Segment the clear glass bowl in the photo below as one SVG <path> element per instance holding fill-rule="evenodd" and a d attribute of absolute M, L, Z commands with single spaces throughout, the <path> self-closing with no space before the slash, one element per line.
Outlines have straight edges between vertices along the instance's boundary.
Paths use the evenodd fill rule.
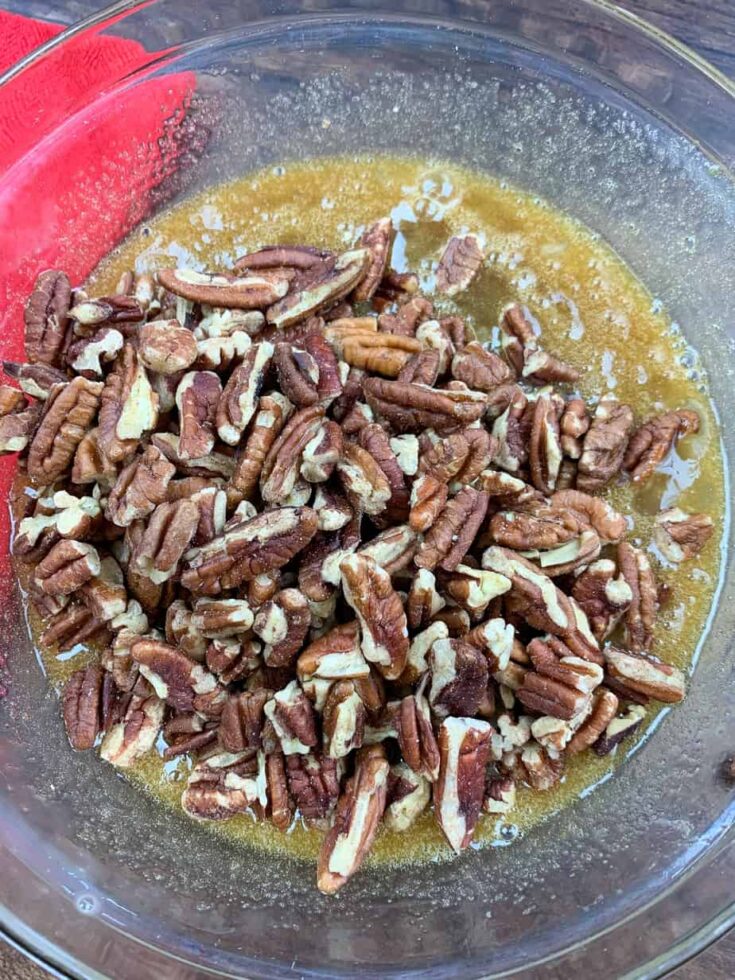
<path fill-rule="evenodd" d="M 713 70 L 666 37 L 609 4 L 572 0 L 498 0 L 494 3 L 442 0 L 262 0 L 156 1 L 118 4 L 71 29 L 13 70 L 0 86 L 5 126 L 18 119 L 17 159 L 0 184 L 0 278 L 6 290 L 0 345 L 3 356 L 19 354 L 22 293 L 48 256 L 81 279 L 127 229 L 171 199 L 271 162 L 334 153 L 397 151 L 447 158 L 500 175 L 565 209 L 605 236 L 662 301 L 702 353 L 723 420 L 734 412 L 732 303 L 735 292 L 735 190 L 728 167 L 733 157 L 733 88 Z M 514 973 L 537 977 L 659 975 L 724 931 L 733 920 L 734 794 L 721 775 L 723 759 L 733 750 L 733 551 L 727 541 L 727 572 L 689 697 L 605 786 L 512 847 L 470 852 L 452 863 L 362 874 L 334 900 L 315 894 L 310 871 L 289 860 L 249 855 L 155 805 L 90 755 L 75 755 L 64 740 L 57 703 L 35 661 L 7 556 L 1 562 L 0 650 L 8 653 L 8 691 L 0 715 L 0 900 L 5 933 L 48 964 L 71 975 L 124 978 L 226 976 L 475 976 Z M 110 45 L 83 85 L 76 67 L 103 45 Z M 735 431 L 724 425 L 725 452 L 732 453 Z M 13 463 L 1 461 L 6 486 Z"/>

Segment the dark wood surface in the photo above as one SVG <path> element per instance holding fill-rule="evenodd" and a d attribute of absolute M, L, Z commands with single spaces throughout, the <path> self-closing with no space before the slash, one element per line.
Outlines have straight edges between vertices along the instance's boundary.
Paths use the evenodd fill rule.
<path fill-rule="evenodd" d="M 688 45 L 730 77 L 735 78 L 735 0 L 618 0 L 619 6 L 649 21 Z M 731 980 L 735 975 L 735 931 L 733 931 L 672 973 L 669 980 Z M 0 943 L 0 980 L 47 980 L 48 974 L 9 946 Z M 5 3 L 0 0 L 0 6 L 37 16 L 41 15 L 46 4 L 37 0 L 9 0 Z M 64 6 L 67 12 L 74 7 L 74 0 Z M 54 6 L 53 0 L 48 1 L 49 12 Z M 52 17 L 64 21 L 67 17 Z"/>

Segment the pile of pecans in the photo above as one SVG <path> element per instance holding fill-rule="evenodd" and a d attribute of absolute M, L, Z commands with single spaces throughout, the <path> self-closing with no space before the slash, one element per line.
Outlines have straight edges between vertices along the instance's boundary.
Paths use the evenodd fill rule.
<path fill-rule="evenodd" d="M 646 481 L 681 436 L 698 428 L 696 413 L 672 410 L 635 428 L 632 408 L 606 396 L 593 407 L 553 386 L 573 387 L 579 372 L 542 347 L 537 332 L 520 305 L 502 312 L 502 350 L 479 343 L 460 317 L 436 317 L 415 276 L 391 271 L 392 222 L 382 218 L 342 255 L 311 247 L 271 246 L 241 257 L 230 273 L 167 269 L 153 277 L 126 275 L 112 297 L 90 298 L 58 270 L 41 274 L 25 311 L 27 364 L 4 364 L 19 387 L 0 387 L 0 449 L 21 454 L 14 553 L 28 568 L 29 598 L 45 623 L 40 642 L 61 652 L 89 642 L 100 656 L 69 679 L 62 700 L 69 741 L 119 767 L 131 767 L 163 737 L 165 759 L 187 753 L 192 763 L 181 806 L 194 818 L 218 821 L 246 811 L 286 832 L 296 818 L 325 830 L 316 879 L 322 892 L 335 893 L 362 864 L 380 823 L 404 832 L 428 806 L 455 852 L 468 847 L 480 812 L 508 814 L 519 782 L 542 792 L 560 782 L 567 758 L 588 749 L 606 754 L 642 723 L 648 701 L 677 702 L 685 695 L 684 675 L 651 655 L 660 593 L 646 552 L 626 541 L 627 520 L 597 494 L 613 480 Z M 713 531 L 710 518 L 671 510 L 658 515 L 656 541 L 672 562 L 693 557 Z M 477 237 L 452 238 L 436 271 L 437 290 L 450 297 L 467 288 L 485 261 Z"/>

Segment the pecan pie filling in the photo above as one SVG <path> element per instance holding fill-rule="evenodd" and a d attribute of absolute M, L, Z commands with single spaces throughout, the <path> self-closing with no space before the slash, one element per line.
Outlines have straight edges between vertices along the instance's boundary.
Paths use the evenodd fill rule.
<path fill-rule="evenodd" d="M 132 235 L 83 288 L 58 270 L 42 272 L 25 309 L 26 364 L 4 364 L 11 383 L 0 388 L 0 449 L 19 454 L 13 550 L 44 665 L 61 694 L 63 720 L 73 749 L 97 751 L 100 757 L 195 819 L 233 828 L 246 840 L 317 857 L 317 887 L 334 894 L 373 853 L 395 861 L 463 850 L 473 842 L 496 842 L 562 805 L 624 758 L 662 707 L 682 701 L 691 682 L 689 666 L 715 592 L 723 505 L 721 459 L 714 417 L 697 360 L 614 253 L 566 217 L 502 184 L 449 166 L 388 159 L 323 161 L 264 172 L 184 203 Z"/>

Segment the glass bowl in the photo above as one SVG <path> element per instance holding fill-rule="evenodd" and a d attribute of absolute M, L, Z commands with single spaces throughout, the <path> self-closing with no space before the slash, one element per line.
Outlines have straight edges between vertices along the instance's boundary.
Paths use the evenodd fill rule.
<path fill-rule="evenodd" d="M 0 187 L 0 281 L 5 291 L 0 339 L 3 357 L 16 357 L 21 344 L 21 303 L 38 268 L 59 264 L 80 281 L 131 227 L 172 199 L 270 163 L 336 153 L 395 151 L 450 159 L 508 179 L 562 207 L 606 238 L 663 303 L 702 355 L 722 419 L 734 412 L 732 298 L 735 293 L 735 188 L 728 168 L 733 158 L 733 88 L 713 70 L 671 40 L 610 4 L 583 0 L 363 0 L 267 0 L 149 1 L 119 3 L 72 27 L 7 73 L 0 86 L 1 126 L 12 135 Z M 5 520 L 1 567 L 0 648 L 7 657 L 7 693 L 0 715 L 0 900 L 5 934 L 59 972 L 85 977 L 316 976 L 583 976 L 660 975 L 721 933 L 733 922 L 734 794 L 722 776 L 722 762 L 733 749 L 733 627 L 735 599 L 729 525 L 725 544 L 726 572 L 689 696 L 606 784 L 511 847 L 472 851 L 454 862 L 397 870 L 367 870 L 332 900 L 314 893 L 311 872 L 288 858 L 263 858 L 219 839 L 148 800 L 93 757 L 73 754 L 63 737 L 58 705 L 36 662 L 9 562 Z M 723 426 L 725 452 L 732 454 L 735 430 Z M 6 488 L 14 463 L 3 459 L 1 472 Z"/>

